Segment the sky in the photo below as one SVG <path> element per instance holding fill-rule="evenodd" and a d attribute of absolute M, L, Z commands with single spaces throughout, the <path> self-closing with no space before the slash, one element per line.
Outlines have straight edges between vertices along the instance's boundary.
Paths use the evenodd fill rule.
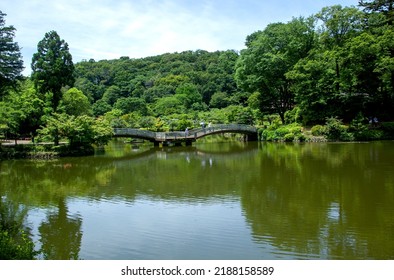
<path fill-rule="evenodd" d="M 5 18 L 6 26 L 12 25 L 17 29 L 14 40 L 20 45 L 25 67 L 23 74 L 27 77 L 31 72 L 30 64 L 33 55 L 37 50 L 37 43 L 43 39 L 46 33 L 53 30 L 57 32 L 61 38 L 67 42 L 74 63 L 91 59 L 97 60 L 114 59 L 124 56 L 132 58 L 139 58 L 189 50 L 204 50 L 208 51 L 227 50 L 235 50 L 239 51 L 245 48 L 244 44 L 246 37 L 256 31 L 264 29 L 268 24 L 276 22 L 288 22 L 294 17 L 302 16 L 307 17 L 320 11 L 323 7 L 335 5 L 350 6 L 357 6 L 359 0 L 5 0 L 0 6 L 0 10 L 7 15 Z"/>

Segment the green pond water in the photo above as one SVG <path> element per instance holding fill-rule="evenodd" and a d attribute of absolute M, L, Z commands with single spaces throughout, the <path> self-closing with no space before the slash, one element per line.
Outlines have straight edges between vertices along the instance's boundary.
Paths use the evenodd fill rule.
<path fill-rule="evenodd" d="M 191 147 L 169 147 L 161 148 L 144 145 L 138 146 L 117 141 L 107 146 L 106 151 L 91 157 L 67 158 L 46 161 L 10 160 L 0 162 L 0 196 L 26 210 L 25 224 L 37 248 L 43 251 L 39 258 L 60 259 L 299 259 L 394 259 L 394 141 L 363 143 L 321 143 L 295 144 L 224 142 L 220 143 L 196 143 Z"/>

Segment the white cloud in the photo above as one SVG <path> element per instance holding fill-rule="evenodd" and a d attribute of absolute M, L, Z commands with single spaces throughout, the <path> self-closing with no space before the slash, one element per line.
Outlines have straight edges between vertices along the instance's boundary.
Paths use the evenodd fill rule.
<path fill-rule="evenodd" d="M 255 31 L 263 29 L 269 22 L 288 21 L 293 16 L 303 15 L 308 16 L 317 11 L 322 7 L 340 2 L 344 5 L 357 5 L 357 0 L 344 0 L 340 1 L 330 0 L 285 0 L 281 1 L 247 0 L 240 1 L 234 0 L 117 0 L 13 0 L 1 5 L 7 15 L 5 23 L 14 25 L 17 29 L 16 40 L 22 48 L 26 69 L 25 74 L 29 74 L 31 58 L 36 49 L 37 44 L 48 31 L 55 30 L 69 45 L 74 62 L 92 58 L 97 60 L 118 58 L 123 55 L 135 58 L 160 54 L 168 52 L 202 49 L 210 51 L 232 49 L 240 50 L 243 46 L 246 36 Z"/>

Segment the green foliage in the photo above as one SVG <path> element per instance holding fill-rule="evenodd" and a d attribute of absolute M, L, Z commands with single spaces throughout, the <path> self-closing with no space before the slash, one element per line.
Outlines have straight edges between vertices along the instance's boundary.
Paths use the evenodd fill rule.
<path fill-rule="evenodd" d="M 184 131 L 186 128 L 190 128 L 189 129 L 193 127 L 193 125 L 192 121 L 189 120 L 187 115 L 183 115 L 179 121 L 177 123 L 176 130 L 180 131 Z"/>
<path fill-rule="evenodd" d="M 23 63 L 21 53 L 19 48 L 18 43 L 14 42 L 15 33 L 16 29 L 12 26 L 5 26 L 5 18 L 6 14 L 0 11 L 0 97 L 4 95 L 6 89 L 11 86 L 14 86 L 17 80 L 21 77 L 21 73 L 23 70 Z"/>
<path fill-rule="evenodd" d="M 59 109 L 59 111 L 63 112 L 69 115 L 76 116 L 87 115 L 91 115 L 92 111 L 90 103 L 88 99 L 83 93 L 83 92 L 79 90 L 76 88 L 71 88 L 64 93 L 60 102 Z"/>
<path fill-rule="evenodd" d="M 112 106 L 117 100 L 117 99 L 121 97 L 121 91 L 119 87 L 114 85 L 115 86 L 110 86 L 104 93 L 101 100 Z"/>
<path fill-rule="evenodd" d="M 120 128 L 127 127 L 127 123 L 123 117 L 122 119 L 122 111 L 118 109 L 114 109 L 105 113 L 104 117 L 108 122 L 112 128 Z"/>
<path fill-rule="evenodd" d="M 265 114 L 277 113 L 281 117 L 282 123 L 285 123 L 284 114 L 294 106 L 294 95 L 286 74 L 299 60 L 305 57 L 313 46 L 314 31 L 311 19 L 298 18 L 286 23 L 278 23 L 270 24 L 263 30 L 251 35 L 247 43 L 247 49 L 242 51 L 240 57 L 237 62 L 236 79 L 238 86 L 249 93 L 259 92 L 259 103 L 261 112 Z"/>
<path fill-rule="evenodd" d="M 217 92 L 223 92 L 231 94 L 237 91 L 236 85 L 233 78 L 234 70 L 234 65 L 238 55 L 235 51 L 228 51 L 208 52 L 200 50 L 196 51 L 187 51 L 179 53 L 166 54 L 139 59 L 122 58 L 115 60 L 104 60 L 96 62 L 94 60 L 84 61 L 76 64 L 76 86 L 88 96 L 92 97 L 94 103 L 103 98 L 111 107 L 119 97 L 134 97 L 143 98 L 148 106 L 154 107 L 154 103 L 159 99 L 176 95 L 176 90 L 181 103 L 185 108 L 190 108 L 195 104 L 209 104 L 213 94 Z M 199 106 L 203 111 L 205 106 Z"/>
<path fill-rule="evenodd" d="M 45 126 L 39 131 L 41 136 L 42 137 L 49 136 L 54 142 L 57 137 L 68 139 L 70 148 L 90 146 L 93 144 L 100 145 L 104 145 L 111 139 L 113 132 L 109 120 L 105 118 L 101 118 L 95 119 L 87 115 L 73 116 L 62 113 L 62 114 L 55 113 L 50 117 L 48 119 Z"/>
<path fill-rule="evenodd" d="M 202 97 L 198 90 L 196 86 L 190 83 L 186 83 L 181 85 L 176 89 L 176 91 L 175 96 L 186 109 L 190 109 L 191 108 L 193 104 L 202 102 Z"/>
<path fill-rule="evenodd" d="M 39 126 L 44 126 L 44 136 L 58 143 L 59 137 L 64 137 L 72 143 L 93 142 L 92 131 L 86 127 L 94 123 L 86 115 L 103 116 L 110 127 L 138 127 L 157 131 L 179 129 L 195 126 L 201 121 L 216 123 L 270 124 L 266 138 L 281 141 L 300 141 L 305 135 L 298 132 L 288 132 L 279 128 L 284 124 L 299 123 L 306 125 L 324 124 L 327 120 L 325 127 L 312 127 L 312 135 L 323 135 L 333 140 L 387 139 L 393 135 L 392 131 L 384 126 L 370 127 L 356 115 L 360 112 L 364 116 L 376 116 L 384 122 L 393 120 L 394 104 L 394 42 L 394 30 L 390 20 L 391 10 L 385 1 L 361 1 L 364 12 L 354 7 L 333 6 L 324 8 L 316 14 L 306 18 L 295 18 L 285 23 L 271 23 L 263 30 L 249 35 L 246 39 L 246 49 L 242 50 L 240 55 L 234 50 L 210 52 L 202 50 L 171 53 L 139 59 L 124 57 L 119 59 L 95 61 L 83 61 L 73 65 L 67 43 L 54 31 L 49 32 L 38 44 L 37 53 L 33 55 L 32 65 L 33 73 L 31 78 L 35 86 L 27 79 L 19 83 L 19 87 L 1 92 L 0 109 L 0 129 L 4 137 L 34 136 Z M 2 31 L 11 46 L 15 30 L 13 27 L 3 27 L 5 14 L 1 14 Z M 349 128 L 330 120 L 330 116 L 337 116 L 346 123 L 350 123 Z M 73 117 L 66 119 L 53 114 L 57 112 Z M 19 56 L 16 47 L 15 60 Z M 75 82 L 75 88 L 70 88 Z"/>
<path fill-rule="evenodd" d="M 311 134 L 314 136 L 321 136 L 325 134 L 326 134 L 325 129 L 326 128 L 322 125 L 316 125 L 311 128 Z"/>
<path fill-rule="evenodd" d="M 381 131 L 385 134 L 383 136 L 384 138 L 385 139 L 394 139 L 394 122 L 384 122 L 386 123 L 381 123 L 380 126 Z"/>
<path fill-rule="evenodd" d="M 151 116 L 144 116 L 146 117 L 142 117 L 139 122 L 141 128 L 149 130 L 156 131 L 156 118 Z"/>
<path fill-rule="evenodd" d="M 19 240 L 13 237 L 6 231 L 0 230 L 0 260 L 33 260 L 37 257 L 37 253 L 34 249 L 34 243 L 22 232 Z"/>
<path fill-rule="evenodd" d="M 328 118 L 326 122 L 324 131 L 327 138 L 327 139 L 335 141 L 350 141 L 354 140 L 354 135 L 353 137 L 352 133 L 348 132 L 348 128 L 344 125 L 343 125 L 342 121 L 337 118 L 333 117 L 329 118 Z"/>
<path fill-rule="evenodd" d="M 92 137 L 90 140 L 90 142 L 98 146 L 103 146 L 107 144 L 112 138 L 113 134 L 113 130 L 108 121 L 103 117 L 96 118 L 92 126 Z"/>
<path fill-rule="evenodd" d="M 272 125 L 266 128 L 259 131 L 261 134 L 261 139 L 265 141 L 275 141 L 286 142 L 301 141 L 305 141 L 306 137 L 302 134 L 302 127 L 295 123 L 291 123 L 293 124 L 277 126 L 278 125 Z"/>
<path fill-rule="evenodd" d="M 210 104 L 209 104 L 211 108 L 224 108 L 228 106 L 229 105 L 229 101 L 226 93 L 224 92 L 217 92 L 213 94 L 211 98 Z"/>
<path fill-rule="evenodd" d="M 300 115 L 301 111 L 299 107 L 295 106 L 292 110 L 286 111 L 284 115 L 285 119 L 285 123 L 287 124 L 294 123 L 299 123 L 301 122 L 301 118 Z"/>
<path fill-rule="evenodd" d="M 73 75 L 74 71 L 74 66 L 68 45 L 63 39 L 62 41 L 56 31 L 51 31 L 46 33 L 43 39 L 38 43 L 37 52 L 33 56 L 31 66 L 33 72 L 31 77 L 39 91 L 43 94 L 50 92 L 53 94 L 52 105 L 53 110 L 56 111 L 62 96 L 61 88 L 65 86 L 73 86 L 75 80 Z"/>
<path fill-rule="evenodd" d="M 170 115 L 176 113 L 183 113 L 185 110 L 183 105 L 180 99 L 174 96 L 169 96 L 156 100 L 158 101 L 154 104 L 153 111 L 155 116 L 161 116 Z"/>
<path fill-rule="evenodd" d="M 148 110 L 147 106 L 145 102 L 142 98 L 132 97 L 123 97 L 118 99 L 114 105 L 114 109 L 118 109 L 122 111 L 122 114 L 127 114 L 133 112 L 137 112 L 142 115 L 147 115 L 148 111 Z"/>
<path fill-rule="evenodd" d="M 359 5 L 364 8 L 364 11 L 368 13 L 372 13 L 376 12 L 380 13 L 384 15 L 386 19 L 386 21 L 389 25 L 393 25 L 394 20 L 393 1 L 391 0 L 382 0 L 364 1 L 360 0 L 362 1 L 359 1 Z"/>
<path fill-rule="evenodd" d="M 9 137 L 16 137 L 21 135 L 28 136 L 34 135 L 36 130 L 41 125 L 41 117 L 44 112 L 44 101 L 40 99 L 30 80 L 25 80 L 18 83 L 18 88 L 14 90 L 10 90 L 8 95 L 0 102 L 0 125 L 2 125 L 3 132 Z"/>
<path fill-rule="evenodd" d="M 2 198 L 0 198 L 0 260 L 32 260 L 37 256 L 38 252 L 34 250 L 34 243 L 29 239 L 27 235 L 23 230 L 23 220 L 26 214 L 25 210 L 6 201 Z"/>
<path fill-rule="evenodd" d="M 102 100 L 99 100 L 95 103 L 93 104 L 92 109 L 94 115 L 97 116 L 102 116 L 106 113 L 112 110 L 112 106 L 105 101 L 101 99 Z"/>
<path fill-rule="evenodd" d="M 293 142 L 295 138 L 295 135 L 292 133 L 287 133 L 283 138 L 285 142 Z"/>

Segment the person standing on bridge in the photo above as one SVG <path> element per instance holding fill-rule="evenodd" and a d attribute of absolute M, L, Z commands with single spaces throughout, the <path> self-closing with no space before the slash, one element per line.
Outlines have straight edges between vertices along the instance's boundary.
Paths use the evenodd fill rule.
<path fill-rule="evenodd" d="M 185 137 L 188 137 L 189 133 L 188 126 L 185 130 Z"/>
<path fill-rule="evenodd" d="M 206 126 L 204 121 L 203 120 L 200 124 L 204 133 L 205 133 L 205 126 Z"/>

